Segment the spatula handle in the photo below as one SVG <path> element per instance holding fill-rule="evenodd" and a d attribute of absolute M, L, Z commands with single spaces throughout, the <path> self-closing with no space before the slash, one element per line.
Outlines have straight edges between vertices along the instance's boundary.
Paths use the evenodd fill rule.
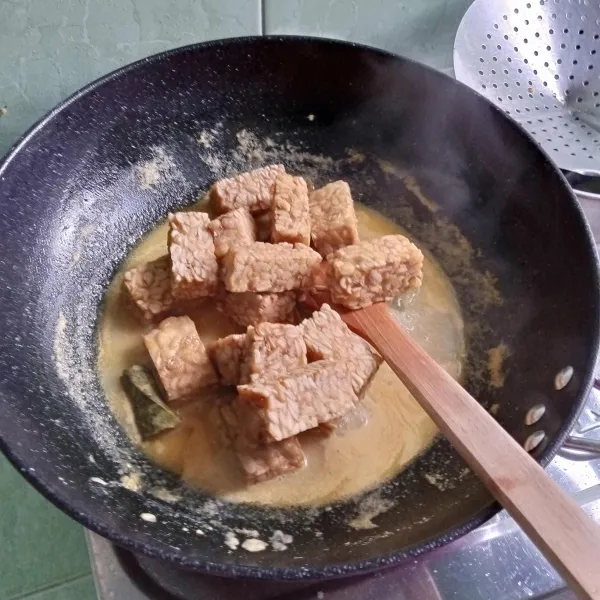
<path fill-rule="evenodd" d="M 342 316 L 352 329 L 370 341 L 424 409 L 496 498 L 503 505 L 571 586 L 581 597 L 600 599 L 600 529 L 583 511 L 544 471 L 529 455 L 495 420 L 485 409 L 410 338 L 398 324 L 383 303 Z"/>

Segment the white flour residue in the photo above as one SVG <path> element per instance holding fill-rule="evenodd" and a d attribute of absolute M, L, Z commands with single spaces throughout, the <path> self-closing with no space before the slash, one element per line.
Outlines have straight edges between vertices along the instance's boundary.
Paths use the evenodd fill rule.
<path fill-rule="evenodd" d="M 204 517 L 209 518 L 218 515 L 219 510 L 217 502 L 213 500 L 209 500 L 196 511 Z M 208 526 L 207 529 L 211 529 Z"/>
<path fill-rule="evenodd" d="M 201 159 L 209 169 L 212 173 L 215 179 L 221 178 L 225 170 L 224 164 L 219 157 L 218 153 L 209 153 L 201 155 Z"/>
<path fill-rule="evenodd" d="M 286 534 L 279 530 L 275 530 L 269 540 L 271 544 L 272 549 L 276 551 L 283 551 L 287 550 L 289 544 L 293 543 L 293 536 Z"/>
<path fill-rule="evenodd" d="M 262 540 L 253 538 L 247 538 L 241 545 L 242 548 L 250 552 L 260 552 L 265 550 L 269 546 L 266 542 Z"/>
<path fill-rule="evenodd" d="M 79 262 L 81 258 L 81 254 L 79 251 L 75 251 L 72 255 L 71 257 L 70 266 L 72 267 L 76 266 Z"/>
<path fill-rule="evenodd" d="M 229 531 L 225 533 L 225 545 L 229 547 L 232 550 L 237 550 L 240 544 L 239 540 L 233 531 Z"/>
<path fill-rule="evenodd" d="M 235 531 L 241 535 L 245 536 L 249 538 L 257 538 L 259 537 L 259 533 L 257 530 L 253 530 L 241 528 L 236 528 Z"/>
<path fill-rule="evenodd" d="M 222 145 L 223 125 L 220 121 L 211 129 L 203 129 L 197 134 L 196 139 L 199 145 L 202 149 L 200 154 L 200 158 L 209 169 L 214 176 L 218 177 L 222 176 L 225 171 L 226 160 L 221 149 Z"/>
<path fill-rule="evenodd" d="M 173 160 L 161 146 L 151 146 L 152 155 L 151 159 L 135 167 L 136 178 L 139 185 L 142 190 L 147 190 L 153 188 L 165 180 L 176 175 L 181 176 Z"/>
<path fill-rule="evenodd" d="M 459 480 L 463 480 L 466 477 L 470 475 L 472 471 L 468 468 L 466 468 L 460 471 L 458 478 Z"/>
<path fill-rule="evenodd" d="M 54 331 L 53 349 L 54 353 L 54 363 L 57 374 L 66 387 L 68 395 L 75 408 L 80 411 L 87 429 L 94 441 L 96 446 L 104 451 L 106 457 L 110 457 L 116 464 L 122 464 L 129 453 L 129 449 L 121 448 L 115 441 L 113 428 L 108 427 L 105 414 L 98 406 L 98 400 L 94 392 L 94 382 L 95 372 L 84 367 L 91 351 L 86 342 L 93 336 L 94 324 L 88 317 L 86 311 L 76 306 L 76 310 L 69 314 L 69 320 L 63 312 L 59 312 Z M 104 407 L 108 412 L 108 406 Z"/>
<path fill-rule="evenodd" d="M 197 134 L 196 138 L 200 147 L 200 159 L 209 169 L 214 179 L 236 175 L 238 173 L 270 164 L 283 163 L 291 172 L 301 172 L 308 178 L 322 177 L 337 164 L 332 158 L 308 152 L 290 142 L 285 138 L 284 133 L 273 133 L 271 137 L 260 137 L 255 133 L 244 128 L 236 133 L 237 144 L 232 153 L 226 150 L 222 138 L 224 132 L 222 124 L 218 123 L 213 129 L 204 129 Z"/>
<path fill-rule="evenodd" d="M 158 499 L 171 504 L 177 502 L 181 500 L 181 496 L 176 494 L 165 488 L 155 488 L 150 491 L 151 495 Z"/>
<path fill-rule="evenodd" d="M 236 135 L 238 145 L 234 152 L 234 159 L 243 164 L 249 164 L 253 167 L 281 162 L 292 171 L 302 172 L 306 177 L 311 178 L 322 175 L 334 166 L 335 162 L 332 158 L 314 154 L 304 151 L 287 140 L 279 141 L 278 138 L 283 136 L 276 135 L 272 138 L 261 139 L 254 133 L 243 128 Z"/>
<path fill-rule="evenodd" d="M 220 132 L 219 129 L 216 128 L 211 130 L 203 130 L 198 134 L 197 139 L 198 144 L 207 149 L 211 149 Z"/>
<path fill-rule="evenodd" d="M 108 483 L 104 480 L 98 477 L 90 477 L 89 480 L 91 483 L 95 483 L 104 486 L 108 486 Z"/>
<path fill-rule="evenodd" d="M 124 488 L 134 492 L 139 492 L 142 488 L 142 474 L 138 472 L 131 472 L 124 474 L 121 478 L 121 484 Z"/>
<path fill-rule="evenodd" d="M 141 519 L 147 522 L 152 523 L 156 523 L 157 521 L 157 516 L 151 513 L 141 513 L 140 515 Z"/>
<path fill-rule="evenodd" d="M 66 349 L 68 341 L 66 335 L 67 322 L 62 312 L 60 312 L 58 317 L 55 331 L 55 335 L 53 347 L 55 359 L 55 363 L 59 376 L 64 383 L 68 385 L 69 379 L 68 361 L 66 355 Z"/>
<path fill-rule="evenodd" d="M 350 527 L 359 530 L 373 529 L 379 527 L 373 521 L 373 519 L 392 508 L 393 504 L 392 500 L 382 499 L 378 491 L 366 497 L 359 505 L 357 514 L 349 523 Z"/>
<path fill-rule="evenodd" d="M 422 476 L 426 479 L 426 481 L 438 489 L 442 492 L 454 488 L 455 484 L 447 477 L 440 473 L 427 473 Z"/>
<path fill-rule="evenodd" d="M 70 258 L 69 265 L 72 268 L 76 266 L 80 261 L 83 253 L 89 240 L 96 231 L 97 227 L 93 224 L 89 224 L 78 229 L 77 234 L 74 239 L 74 248 Z M 84 192 L 82 195 L 84 202 L 87 197 Z"/>

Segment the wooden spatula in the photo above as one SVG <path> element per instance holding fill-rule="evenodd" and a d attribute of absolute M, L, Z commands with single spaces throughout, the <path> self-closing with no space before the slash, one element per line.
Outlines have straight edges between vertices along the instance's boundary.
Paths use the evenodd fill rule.
<path fill-rule="evenodd" d="M 409 337 L 392 316 L 383 302 L 361 310 L 339 313 L 353 331 L 366 339 L 373 345 L 404 384 L 498 501 L 503 505 L 571 586 L 581 597 L 600 599 L 600 528 L 583 511 L 544 471 L 475 399 Z"/>

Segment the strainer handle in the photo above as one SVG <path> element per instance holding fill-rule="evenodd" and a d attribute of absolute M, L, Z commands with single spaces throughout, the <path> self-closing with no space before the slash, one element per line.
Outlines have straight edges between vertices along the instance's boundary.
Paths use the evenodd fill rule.
<path fill-rule="evenodd" d="M 600 251 L 600 195 L 597 195 L 592 192 L 581 192 L 577 190 L 574 190 L 575 194 L 584 213 L 587 221 L 597 245 Z"/>
<path fill-rule="evenodd" d="M 573 190 L 577 198 L 581 201 L 591 200 L 592 201 L 600 201 L 600 194 L 598 194 L 591 192 L 579 190 L 573 189 L 575 190 Z"/>
<path fill-rule="evenodd" d="M 562 171 L 565 177 L 572 188 L 575 194 L 580 201 L 595 201 L 600 200 L 600 193 L 595 193 L 590 191 L 578 189 L 578 186 L 586 182 L 591 177 L 599 177 L 596 173 L 585 175 L 570 171 Z"/>

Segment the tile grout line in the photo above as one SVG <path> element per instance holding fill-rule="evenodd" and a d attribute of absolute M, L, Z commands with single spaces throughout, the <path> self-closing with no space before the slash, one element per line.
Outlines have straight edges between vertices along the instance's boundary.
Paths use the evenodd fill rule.
<path fill-rule="evenodd" d="M 51 583 L 31 591 L 13 596 L 11 596 L 6 600 L 24 600 L 30 598 L 34 598 L 40 594 L 47 592 L 47 591 L 59 588 L 63 586 L 91 576 L 92 575 L 91 571 L 84 573 L 63 580 Z"/>
<path fill-rule="evenodd" d="M 263 36 L 266 34 L 266 13 L 265 4 L 266 0 L 259 0 L 260 10 L 260 35 Z"/>

